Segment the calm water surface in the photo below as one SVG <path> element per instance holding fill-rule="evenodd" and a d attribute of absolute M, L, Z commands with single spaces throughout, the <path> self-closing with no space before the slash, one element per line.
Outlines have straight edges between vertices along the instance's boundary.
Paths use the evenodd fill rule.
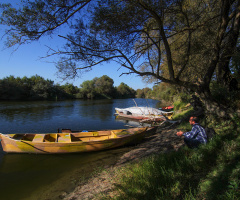
<path fill-rule="evenodd" d="M 1 199 L 6 200 L 26 199 L 32 200 L 37 199 L 41 200 L 46 199 L 60 199 L 60 195 L 71 190 L 84 178 L 88 177 L 94 170 L 99 169 L 105 165 L 110 165 L 116 162 L 119 157 L 131 147 L 120 148 L 106 151 L 80 154 L 56 155 L 9 154 L 5 154 L 0 147 L 0 189 Z M 136 122 L 114 119 L 115 107 L 122 108 L 138 105 L 139 106 L 160 107 L 160 102 L 155 100 L 137 99 L 119 99 L 115 100 L 93 100 L 85 101 L 81 100 L 63 101 L 47 101 L 25 102 L 0 102 L 0 132 L 5 134 L 14 133 L 48 133 L 57 132 L 58 129 L 65 128 L 70 128 L 73 130 L 89 130 L 112 129 L 126 128 L 126 126 L 138 126 Z"/>

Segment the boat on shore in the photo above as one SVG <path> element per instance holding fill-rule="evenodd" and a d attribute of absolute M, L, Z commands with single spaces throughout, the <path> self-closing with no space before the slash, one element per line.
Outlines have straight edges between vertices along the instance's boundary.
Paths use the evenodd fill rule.
<path fill-rule="evenodd" d="M 115 112 L 116 110 L 115 116 L 120 116 L 126 118 L 140 120 L 157 122 L 166 120 L 166 118 L 171 118 L 171 117 L 173 114 L 172 110 L 171 112 L 169 112 L 163 111 L 155 108 L 149 107 L 131 107 L 127 108 L 115 108 Z"/>
<path fill-rule="evenodd" d="M 113 130 L 93 131 L 88 132 L 86 131 L 76 132 L 69 129 L 63 129 L 61 133 L 34 134 L 4 134 L 0 133 L 0 137 L 3 150 L 8 153 L 24 153 L 47 154 L 76 153 L 96 151 L 104 150 L 114 148 L 141 141 L 149 131 L 150 131 L 155 127 L 143 127 L 139 128 L 134 128 Z"/>

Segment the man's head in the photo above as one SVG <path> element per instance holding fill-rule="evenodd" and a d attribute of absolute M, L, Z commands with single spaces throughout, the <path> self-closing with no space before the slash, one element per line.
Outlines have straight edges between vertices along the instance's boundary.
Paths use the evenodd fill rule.
<path fill-rule="evenodd" d="M 189 120 L 189 122 L 191 125 L 195 125 L 193 124 L 198 123 L 198 118 L 195 116 L 191 116 Z"/>

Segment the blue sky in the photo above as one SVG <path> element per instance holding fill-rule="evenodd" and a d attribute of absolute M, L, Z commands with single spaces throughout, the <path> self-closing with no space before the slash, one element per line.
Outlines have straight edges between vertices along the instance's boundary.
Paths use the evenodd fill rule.
<path fill-rule="evenodd" d="M 30 77 L 36 74 L 43 77 L 43 78 L 53 80 L 55 84 L 57 83 L 61 84 L 65 84 L 67 82 L 71 83 L 79 87 L 81 83 L 87 80 L 91 80 L 96 77 L 100 77 L 104 75 L 108 76 L 114 80 L 114 86 L 118 86 L 122 82 L 126 83 L 126 84 L 134 89 L 141 89 L 147 87 L 152 88 L 153 84 L 147 84 L 142 81 L 141 77 L 134 75 L 124 75 L 120 77 L 121 73 L 125 71 L 124 69 L 119 69 L 120 66 L 114 63 L 109 63 L 100 65 L 95 67 L 89 72 L 85 73 L 79 78 L 74 80 L 70 80 L 63 82 L 62 79 L 58 78 L 56 74 L 57 70 L 53 61 L 57 61 L 59 58 L 55 57 L 44 59 L 39 58 L 46 56 L 48 49 L 46 46 L 47 45 L 51 47 L 60 47 L 64 43 L 57 36 L 52 38 L 43 38 L 38 41 L 28 44 L 21 46 L 14 52 L 14 48 L 6 49 L 4 46 L 4 42 L 6 37 L 1 38 L 4 34 L 5 26 L 0 26 L 0 79 L 12 75 L 16 77 L 21 77 L 25 76 Z M 12 1 L 6 0 L 2 2 L 6 3 L 21 2 L 21 0 L 16 0 Z"/>

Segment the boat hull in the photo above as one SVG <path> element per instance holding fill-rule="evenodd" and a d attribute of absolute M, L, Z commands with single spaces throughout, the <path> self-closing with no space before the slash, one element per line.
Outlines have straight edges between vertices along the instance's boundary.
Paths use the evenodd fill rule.
<path fill-rule="evenodd" d="M 157 116 L 159 117 L 153 116 L 154 117 L 139 115 L 127 115 L 122 113 L 118 113 L 117 115 L 116 113 L 116 117 L 118 117 L 136 120 L 140 121 L 145 120 L 149 120 L 155 122 L 153 121 L 158 122 L 165 120 L 165 119 L 166 118 L 162 117 Z"/>
<path fill-rule="evenodd" d="M 129 134 L 123 135 L 119 135 L 113 134 L 106 136 L 100 136 L 106 138 L 101 141 L 99 135 L 95 137 L 94 136 L 90 137 L 86 137 L 80 138 L 85 141 L 73 141 L 69 142 L 65 141 L 60 142 L 60 141 L 55 142 L 47 141 L 43 141 L 37 142 L 20 139 L 21 140 L 14 139 L 4 134 L 0 134 L 1 138 L 1 143 L 4 151 L 8 153 L 27 153 L 44 154 L 48 154 L 55 153 L 53 154 L 64 153 L 77 153 L 86 152 L 97 151 L 114 148 L 122 146 L 134 142 L 138 142 L 145 136 L 147 128 L 136 128 Z M 37 140 L 37 135 L 39 138 L 43 135 L 48 135 L 46 134 L 28 134 L 28 138 L 34 137 L 35 140 Z M 74 134 L 81 134 L 79 133 L 71 133 L 70 136 L 74 138 Z M 58 138 L 60 134 L 56 134 Z M 67 134 L 63 134 L 65 138 Z"/>

